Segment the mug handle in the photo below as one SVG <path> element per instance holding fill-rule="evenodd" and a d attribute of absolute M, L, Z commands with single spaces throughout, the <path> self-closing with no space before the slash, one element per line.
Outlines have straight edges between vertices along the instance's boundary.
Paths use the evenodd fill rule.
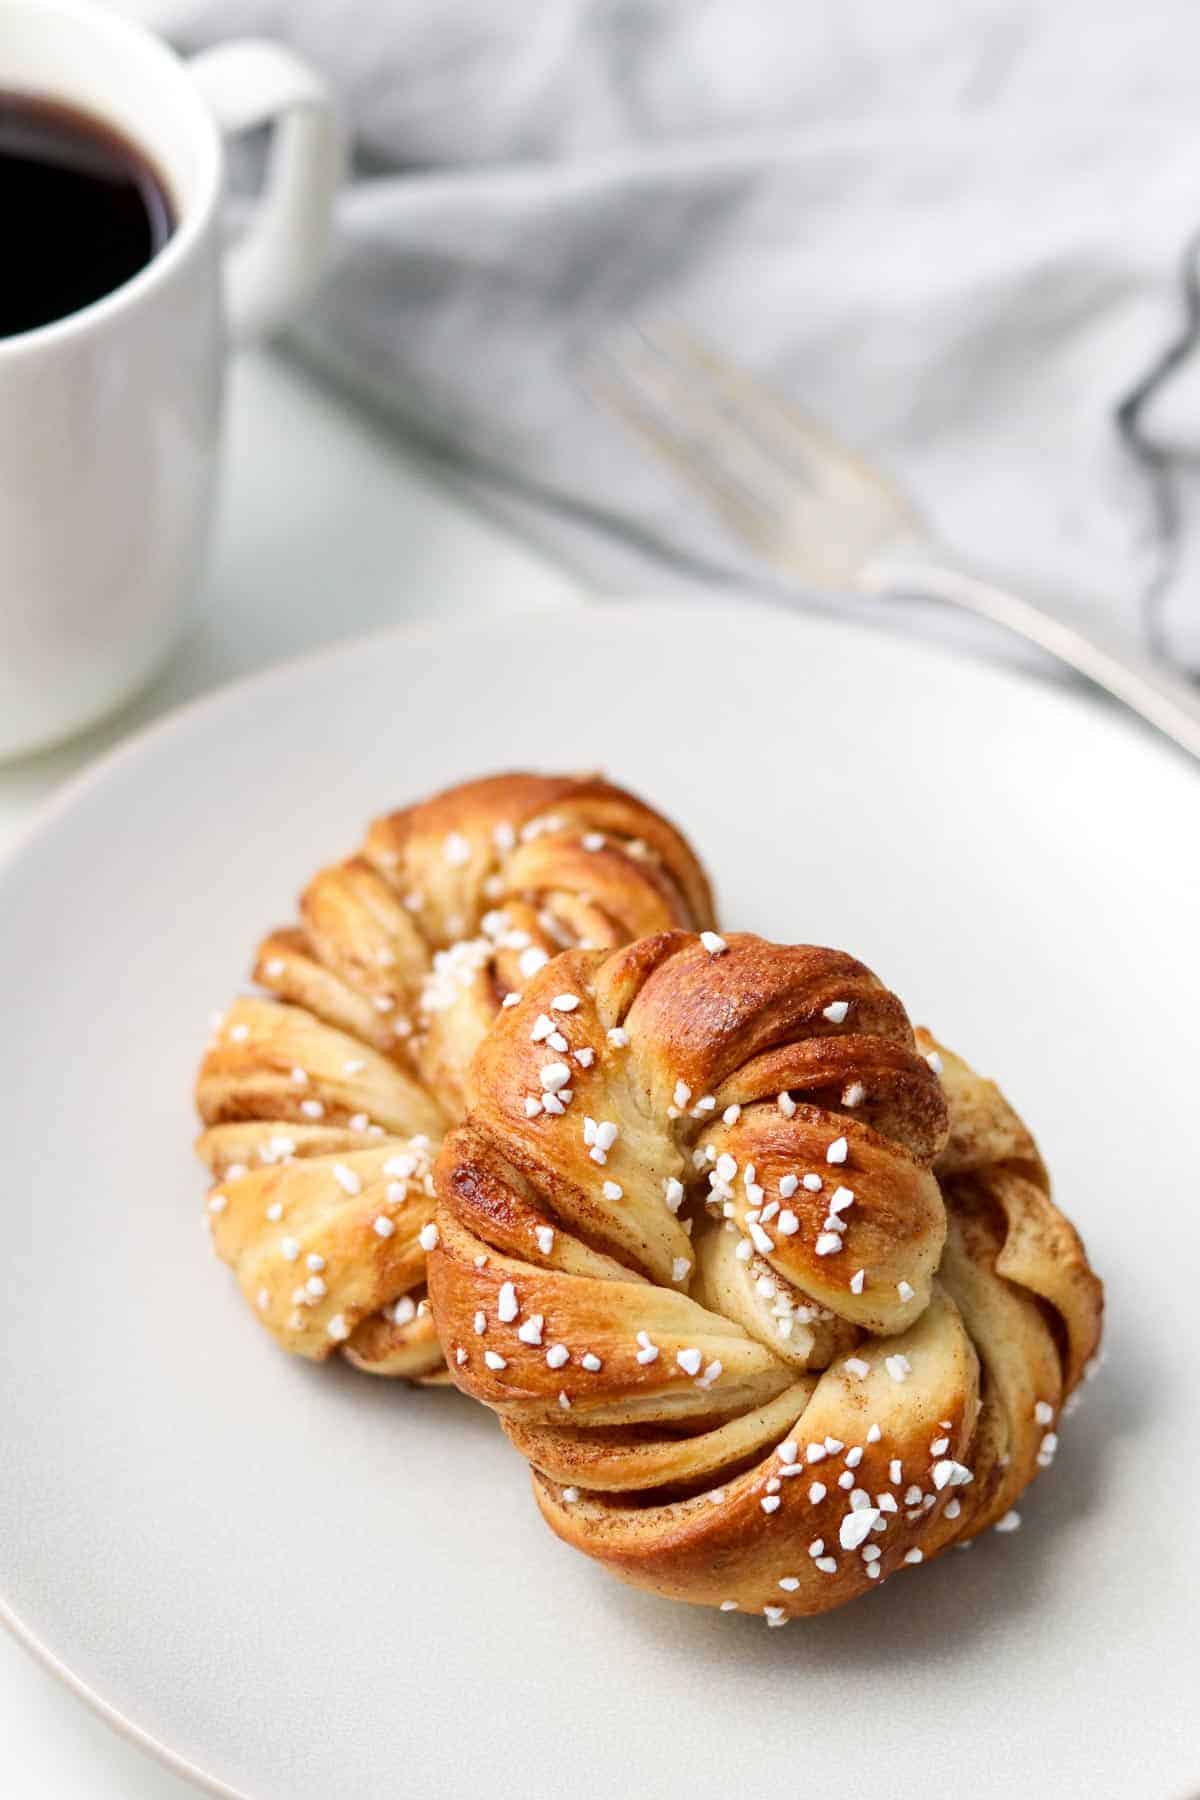
<path fill-rule="evenodd" d="M 333 203 L 342 167 L 341 141 L 330 89 L 311 67 L 282 46 L 267 41 L 245 40 L 219 46 L 194 56 L 187 66 L 223 134 L 232 135 L 275 121 L 263 190 L 245 234 L 227 253 L 225 272 L 226 309 L 231 338 L 241 344 L 270 333 L 285 322 L 315 285 L 328 244 Z"/>

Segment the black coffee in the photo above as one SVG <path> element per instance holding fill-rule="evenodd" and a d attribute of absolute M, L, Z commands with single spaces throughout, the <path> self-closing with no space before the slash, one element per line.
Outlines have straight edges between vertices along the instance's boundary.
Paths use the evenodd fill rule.
<path fill-rule="evenodd" d="M 0 329 L 0 337 L 14 335 L 65 317 L 110 293 L 144 268 L 168 240 L 174 225 L 171 203 L 162 181 L 144 154 L 114 128 L 90 115 L 54 101 L 0 92 Z"/>

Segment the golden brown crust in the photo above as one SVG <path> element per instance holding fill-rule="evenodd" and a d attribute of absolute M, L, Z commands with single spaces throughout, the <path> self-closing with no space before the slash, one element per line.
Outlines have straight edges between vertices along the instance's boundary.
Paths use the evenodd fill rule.
<path fill-rule="evenodd" d="M 555 1531 L 625 1579 L 682 1600 L 764 1612 L 771 1623 L 833 1607 L 1000 1518 L 1053 1450 L 1052 1420 L 1098 1339 L 1100 1290 L 1074 1233 L 1053 1207 L 1037 1147 L 997 1090 L 943 1050 L 911 1028 L 901 1003 L 862 965 L 836 951 L 661 932 L 611 954 L 569 950 L 527 983 L 521 1003 L 498 1018 L 469 1070 L 469 1119 L 446 1138 L 436 1166 L 439 1241 L 428 1262 L 429 1292 L 455 1383 L 493 1408 L 532 1467 L 538 1505 Z"/>
<path fill-rule="evenodd" d="M 196 1101 L 205 1129 L 197 1145 L 215 1180 L 208 1207 L 213 1239 L 261 1320 L 288 1350 L 319 1360 L 337 1350 L 367 1372 L 426 1380 L 446 1378 L 424 1288 L 425 1248 L 434 1209 L 429 1159 L 450 1121 L 462 1115 L 464 1069 L 507 995 L 519 991 L 530 972 L 573 941 L 611 949 L 639 933 L 710 924 L 711 898 L 704 872 L 681 834 L 643 802 L 599 778 L 512 774 L 471 782 L 373 822 L 360 853 L 318 871 L 301 896 L 299 923 L 270 932 L 257 951 L 253 976 L 266 995 L 238 999 L 220 1022 L 197 1075 Z"/>
<path fill-rule="evenodd" d="M 973 1455 L 975 1480 L 965 1494 L 954 1536 L 963 1542 L 1005 1516 L 1030 1480 L 1054 1460 L 1060 1411 L 1098 1351 L 1103 1321 L 1103 1287 L 1089 1266 L 1079 1233 L 1052 1202 L 1049 1176 L 1031 1134 L 996 1087 L 923 1030 L 917 1034 L 922 1051 L 936 1060 L 951 1108 L 951 1136 L 935 1166 L 946 1200 L 951 1229 L 939 1277 L 958 1303 L 979 1354 L 983 1375 L 983 1407 Z"/>

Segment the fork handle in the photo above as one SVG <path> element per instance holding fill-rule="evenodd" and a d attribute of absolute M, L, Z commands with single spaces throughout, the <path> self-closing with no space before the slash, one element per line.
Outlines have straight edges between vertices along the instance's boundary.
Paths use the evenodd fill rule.
<path fill-rule="evenodd" d="M 1186 678 L 1152 658 L 1118 632 L 1110 632 L 1067 600 L 1034 599 L 957 565 L 951 557 L 924 549 L 882 551 L 860 575 L 857 584 L 876 593 L 931 597 L 965 609 L 1014 631 L 1090 679 L 1200 760 L 1200 690 Z"/>

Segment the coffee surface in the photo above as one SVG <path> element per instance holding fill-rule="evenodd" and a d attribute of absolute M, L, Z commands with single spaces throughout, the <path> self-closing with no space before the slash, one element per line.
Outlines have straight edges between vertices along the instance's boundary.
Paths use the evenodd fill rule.
<path fill-rule="evenodd" d="M 0 91 L 0 266 L 0 337 L 16 335 L 70 315 L 115 290 L 145 267 L 169 239 L 174 223 L 170 197 L 147 155 L 113 127 L 86 113 L 48 99 Z"/>

